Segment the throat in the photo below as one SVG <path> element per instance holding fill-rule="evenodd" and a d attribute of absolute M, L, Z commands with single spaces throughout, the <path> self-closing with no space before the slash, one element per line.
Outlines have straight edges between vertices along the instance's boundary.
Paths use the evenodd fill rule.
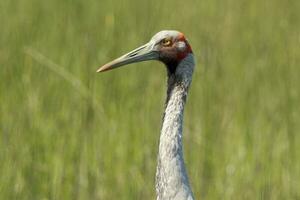
<path fill-rule="evenodd" d="M 177 66 L 178 66 L 178 61 L 169 61 L 165 63 L 167 67 L 168 72 L 168 76 L 172 76 L 170 75 L 175 74 Z"/>

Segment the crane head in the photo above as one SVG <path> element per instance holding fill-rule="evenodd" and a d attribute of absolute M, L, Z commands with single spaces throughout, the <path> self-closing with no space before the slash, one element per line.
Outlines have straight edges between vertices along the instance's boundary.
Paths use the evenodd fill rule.
<path fill-rule="evenodd" d="M 97 70 L 97 72 L 102 72 L 117 68 L 128 64 L 133 63 L 149 60 L 157 60 L 165 63 L 171 73 L 175 70 L 178 63 L 183 59 L 190 53 L 192 53 L 191 47 L 185 37 L 183 33 L 176 31 L 173 30 L 169 31 L 161 31 L 154 35 L 151 40 L 147 43 L 143 45 L 104 65 Z"/>

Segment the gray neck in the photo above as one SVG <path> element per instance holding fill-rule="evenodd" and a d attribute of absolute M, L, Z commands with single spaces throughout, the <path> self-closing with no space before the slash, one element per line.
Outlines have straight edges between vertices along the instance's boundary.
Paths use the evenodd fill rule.
<path fill-rule="evenodd" d="M 189 183 L 188 177 L 186 171 L 183 157 L 182 144 L 183 116 L 185 104 L 189 86 L 191 82 L 194 65 L 193 55 L 191 53 L 183 60 L 178 65 L 174 74 L 169 74 L 168 83 L 168 91 L 161 133 L 160 138 L 158 158 L 158 163 L 156 175 L 156 184 L 157 200 L 167 200 L 171 199 L 178 200 L 190 200 L 194 199 Z"/>

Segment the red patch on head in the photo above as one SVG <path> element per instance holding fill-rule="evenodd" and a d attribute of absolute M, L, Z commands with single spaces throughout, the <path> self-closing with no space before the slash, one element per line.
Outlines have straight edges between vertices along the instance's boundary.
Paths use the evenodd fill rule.
<path fill-rule="evenodd" d="M 178 52 L 177 55 L 177 57 L 178 61 L 179 61 L 185 58 L 189 53 L 193 53 L 191 47 L 185 37 L 183 33 L 180 33 L 177 38 L 177 42 L 178 41 L 184 42 L 186 46 L 186 50 L 182 52 Z"/>

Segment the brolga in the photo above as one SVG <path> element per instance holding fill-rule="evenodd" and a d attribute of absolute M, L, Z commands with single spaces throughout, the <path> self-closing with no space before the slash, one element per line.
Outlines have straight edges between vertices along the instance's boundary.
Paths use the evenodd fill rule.
<path fill-rule="evenodd" d="M 101 72 L 117 68 L 129 64 L 149 60 L 158 60 L 166 65 L 168 78 L 167 85 L 167 94 L 165 104 L 165 108 L 160 136 L 157 166 L 156 173 L 156 186 L 157 200 L 193 200 L 194 198 L 189 182 L 184 162 L 182 145 L 183 119 L 184 109 L 189 87 L 190 86 L 195 65 L 193 53 L 191 47 L 185 37 L 181 32 L 172 30 L 168 31 L 161 31 L 154 35 L 150 41 L 144 45 L 104 65 L 97 70 L 97 72 Z"/>

